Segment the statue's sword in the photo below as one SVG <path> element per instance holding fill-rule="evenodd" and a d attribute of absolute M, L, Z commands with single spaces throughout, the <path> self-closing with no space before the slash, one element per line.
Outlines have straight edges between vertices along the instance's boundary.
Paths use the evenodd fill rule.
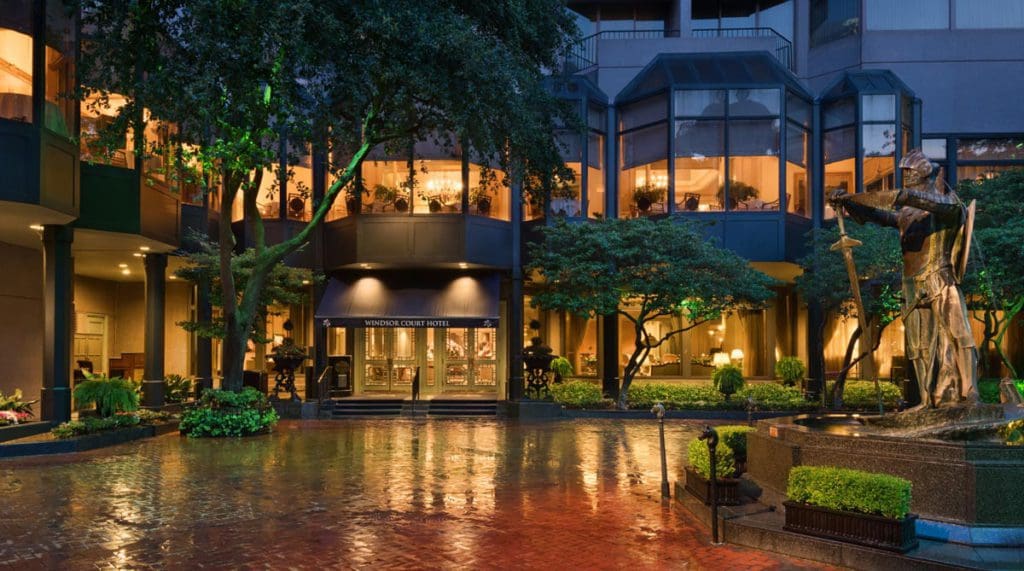
<path fill-rule="evenodd" d="M 841 206 L 835 209 L 839 228 L 840 236 L 839 240 L 830 247 L 830 251 L 842 251 L 851 286 L 854 302 L 857 311 L 858 321 L 861 332 L 861 340 L 866 342 L 866 353 L 864 360 L 871 373 L 879 401 L 879 414 L 884 413 L 884 409 L 878 377 L 873 356 L 873 340 L 862 298 L 859 285 L 859 279 L 856 269 L 852 249 L 861 246 L 862 242 L 847 235 L 844 220 L 843 207 Z"/>

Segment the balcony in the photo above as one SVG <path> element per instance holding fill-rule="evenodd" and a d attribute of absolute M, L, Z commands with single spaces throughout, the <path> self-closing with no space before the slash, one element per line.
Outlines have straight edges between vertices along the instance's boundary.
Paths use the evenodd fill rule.
<path fill-rule="evenodd" d="M 82 163 L 81 167 L 82 189 L 82 202 L 80 216 L 76 224 L 78 228 L 139 235 L 174 248 L 181 243 L 181 210 L 179 197 L 155 184 L 143 184 L 137 170 L 99 164 Z"/>

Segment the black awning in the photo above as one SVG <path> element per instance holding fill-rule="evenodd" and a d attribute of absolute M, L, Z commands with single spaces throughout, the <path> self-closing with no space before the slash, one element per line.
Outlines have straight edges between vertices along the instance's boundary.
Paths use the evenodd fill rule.
<path fill-rule="evenodd" d="M 442 278 L 414 274 L 403 279 L 395 277 L 367 276 L 345 280 L 331 278 L 314 317 L 322 326 L 351 327 L 497 327 L 499 314 L 499 282 L 497 274 L 482 277 L 466 276 Z"/>

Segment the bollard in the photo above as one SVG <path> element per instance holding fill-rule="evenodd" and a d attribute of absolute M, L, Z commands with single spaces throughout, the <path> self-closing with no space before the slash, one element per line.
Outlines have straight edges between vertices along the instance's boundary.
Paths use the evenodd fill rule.
<path fill-rule="evenodd" d="M 656 415 L 659 422 L 660 445 L 661 457 L 662 481 L 662 499 L 670 499 L 670 489 L 668 479 L 666 448 L 664 426 L 664 420 L 665 408 L 661 403 L 657 403 L 650 411 Z"/>
<path fill-rule="evenodd" d="M 719 438 L 717 433 L 713 427 L 707 425 L 698 438 L 701 440 L 706 440 L 709 451 L 710 463 L 710 485 L 711 507 L 711 521 L 713 545 L 720 545 L 718 530 L 718 513 L 717 490 L 716 457 L 716 449 Z"/>
<path fill-rule="evenodd" d="M 756 410 L 757 404 L 753 397 L 747 396 L 746 400 L 747 418 L 748 426 L 754 426 L 753 413 Z"/>

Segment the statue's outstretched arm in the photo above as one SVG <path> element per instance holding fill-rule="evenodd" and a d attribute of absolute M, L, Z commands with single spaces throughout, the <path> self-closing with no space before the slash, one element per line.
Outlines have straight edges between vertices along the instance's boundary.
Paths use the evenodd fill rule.
<path fill-rule="evenodd" d="M 842 195 L 841 202 L 849 216 L 859 223 L 871 222 L 884 226 L 897 227 L 897 216 L 893 208 L 896 198 L 895 192 L 890 191 Z"/>
<path fill-rule="evenodd" d="M 895 202 L 896 206 L 908 206 L 931 212 L 942 217 L 960 216 L 963 211 L 963 207 L 954 194 L 942 194 L 904 189 L 899 191 Z"/>

